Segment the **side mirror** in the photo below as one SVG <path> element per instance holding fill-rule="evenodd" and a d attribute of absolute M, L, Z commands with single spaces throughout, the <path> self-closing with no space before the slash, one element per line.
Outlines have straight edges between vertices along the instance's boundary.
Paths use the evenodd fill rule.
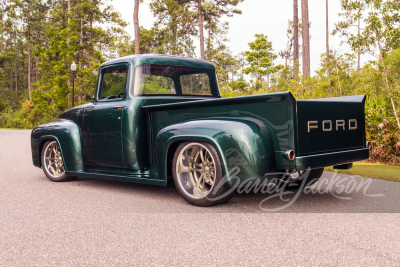
<path fill-rule="evenodd" d="M 91 72 L 95 75 L 98 75 L 98 73 L 97 69 L 95 69 Z"/>

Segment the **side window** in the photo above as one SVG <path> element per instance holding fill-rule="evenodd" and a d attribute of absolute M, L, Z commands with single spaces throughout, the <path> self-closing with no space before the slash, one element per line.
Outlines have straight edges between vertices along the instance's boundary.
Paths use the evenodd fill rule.
<path fill-rule="evenodd" d="M 107 69 L 105 69 L 102 73 L 101 85 L 100 87 L 98 96 L 99 100 L 112 99 L 118 99 L 123 98 L 126 86 L 128 68 L 124 66 L 122 67 L 118 67 Z"/>
<path fill-rule="evenodd" d="M 209 76 L 205 73 L 200 73 L 196 74 L 180 75 L 180 81 L 183 95 L 212 95 L 211 91 L 210 84 Z"/>

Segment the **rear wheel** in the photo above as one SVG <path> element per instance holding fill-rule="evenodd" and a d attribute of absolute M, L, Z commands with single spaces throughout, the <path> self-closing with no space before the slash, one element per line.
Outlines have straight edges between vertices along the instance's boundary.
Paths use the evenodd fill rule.
<path fill-rule="evenodd" d="M 228 201 L 233 195 L 235 190 L 227 186 L 224 181 L 223 173 L 219 158 L 217 153 L 213 146 L 207 143 L 193 142 L 180 143 L 176 151 L 173 159 L 172 170 L 174 182 L 177 189 L 184 199 L 190 203 L 197 206 L 210 206 Z"/>
<path fill-rule="evenodd" d="M 76 177 L 68 176 L 66 175 L 64 162 L 58 142 L 54 141 L 47 141 L 44 145 L 42 151 L 41 158 L 41 162 L 42 168 L 46 176 L 51 180 L 57 182 L 61 182 L 76 179 Z"/>
<path fill-rule="evenodd" d="M 288 176 L 288 177 L 280 179 L 280 187 L 287 189 L 291 189 L 293 190 L 298 189 L 302 187 L 307 187 L 311 186 L 317 182 L 322 175 L 324 171 L 324 168 L 317 168 L 319 169 L 314 169 L 302 171 L 299 171 Z"/>

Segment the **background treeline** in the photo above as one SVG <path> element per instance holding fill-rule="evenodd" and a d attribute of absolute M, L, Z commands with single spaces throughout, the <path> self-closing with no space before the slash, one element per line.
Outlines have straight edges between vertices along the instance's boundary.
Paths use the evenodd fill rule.
<path fill-rule="evenodd" d="M 134 20 L 135 30 L 134 37 L 129 36 L 125 30 L 126 23 L 112 7 L 112 2 L 93 0 L 2 0 L 0 6 L 0 127 L 11 128 L 32 128 L 36 125 L 53 120 L 58 114 L 71 106 L 71 90 L 72 80 L 70 66 L 73 61 L 78 65 L 75 87 L 75 103 L 84 103 L 90 100 L 97 77 L 91 72 L 103 62 L 111 58 L 138 53 L 152 53 L 178 55 L 205 59 L 216 65 L 222 96 L 227 97 L 283 91 L 290 91 L 299 99 L 366 94 L 367 137 L 373 144 L 372 160 L 400 164 L 400 139 L 398 114 L 400 102 L 400 0 L 342 0 L 341 21 L 332 29 L 327 29 L 327 50 L 321 57 L 320 65 L 315 73 L 310 73 L 309 52 L 312 47 L 308 28 L 312 26 L 312 15 L 308 18 L 307 0 L 301 0 L 301 9 L 299 13 L 297 0 L 293 1 L 294 17 L 288 19 L 288 30 L 281 38 L 287 38 L 287 46 L 280 51 L 274 51 L 267 30 L 254 36 L 254 40 L 248 40 L 249 49 L 235 56 L 228 46 L 227 34 L 229 27 L 225 17 L 240 16 L 241 12 L 236 6 L 244 0 L 152 0 L 148 2 L 157 22 L 150 30 L 140 27 L 139 15 L 140 0 L 135 0 Z M 328 48 L 330 34 L 338 34 L 351 49 L 351 53 L 343 54 Z M 370 54 L 376 59 L 361 67 L 360 58 Z M 325 20 L 328 26 L 328 0 Z"/>

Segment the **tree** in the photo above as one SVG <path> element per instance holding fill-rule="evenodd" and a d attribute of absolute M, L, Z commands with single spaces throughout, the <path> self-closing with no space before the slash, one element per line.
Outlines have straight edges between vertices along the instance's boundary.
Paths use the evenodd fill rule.
<path fill-rule="evenodd" d="M 309 27 L 303 27 L 302 30 L 302 39 L 303 51 L 302 55 L 303 61 L 303 76 L 306 77 L 310 77 L 310 43 L 309 39 L 310 39 L 309 31 Z M 302 18 L 302 25 L 309 25 L 308 8 L 308 0 L 302 0 L 301 2 Z"/>
<path fill-rule="evenodd" d="M 329 61 L 330 61 L 329 56 L 329 24 L 328 7 L 328 0 L 326 0 L 326 50 L 327 64 L 328 66 L 327 71 L 328 79 L 330 78 L 330 74 Z"/>
<path fill-rule="evenodd" d="M 203 18 L 207 16 L 208 18 L 209 29 L 214 26 L 209 22 L 215 20 L 215 17 L 219 18 L 217 20 L 223 16 L 231 17 L 235 14 L 241 14 L 241 11 L 233 8 L 244 0 L 211 0 L 205 3 L 209 6 L 207 10 L 213 10 L 213 12 L 207 13 L 204 8 L 202 4 L 202 0 L 194 0 L 197 1 L 198 15 L 199 28 L 200 38 L 200 51 L 201 59 L 205 59 L 205 47 Z"/>
<path fill-rule="evenodd" d="M 295 48 L 294 48 L 292 53 L 292 49 L 294 45 L 294 39 L 295 41 L 294 34 L 294 26 L 293 21 L 289 20 L 288 23 L 288 28 L 286 34 L 286 35 L 288 39 L 287 44 L 285 49 L 279 52 L 279 56 L 283 59 L 285 60 L 285 68 L 289 67 L 288 66 L 288 61 L 292 61 L 294 58 L 294 52 Z M 293 70 L 297 69 L 296 68 L 295 64 L 294 66 L 293 64 Z"/>
<path fill-rule="evenodd" d="M 179 43 L 182 36 L 186 35 L 185 32 L 185 27 L 181 28 L 182 24 L 181 21 L 185 20 L 185 16 L 181 16 L 184 12 L 184 7 L 189 4 L 190 4 L 190 0 L 154 0 L 150 3 L 150 7 L 154 15 L 157 19 L 155 23 L 155 27 L 161 27 L 165 33 L 165 37 L 167 42 L 167 46 L 169 54 L 176 55 L 182 54 L 182 48 Z"/>
<path fill-rule="evenodd" d="M 198 8 L 198 19 L 200 39 L 200 53 L 201 59 L 205 60 L 205 56 L 204 41 L 204 34 L 203 19 L 202 4 L 202 0 L 197 0 Z"/>
<path fill-rule="evenodd" d="M 134 15 L 134 19 L 133 17 L 134 22 L 135 34 L 135 54 L 140 54 L 140 36 L 139 19 L 139 1 L 141 0 L 135 0 Z"/>
<path fill-rule="evenodd" d="M 293 16 L 293 79 L 297 81 L 298 80 L 299 68 L 298 70 L 299 60 L 299 30 L 298 23 L 299 25 L 298 14 L 298 0 L 293 0 L 293 11 L 294 9 Z"/>
<path fill-rule="evenodd" d="M 362 35 L 361 24 L 361 20 L 363 13 L 367 7 L 365 0 L 341 0 L 341 6 L 344 11 L 343 13 L 339 13 L 339 16 L 345 19 L 335 24 L 335 28 L 333 31 L 333 35 L 339 33 L 341 37 L 345 37 L 345 41 L 341 42 L 343 43 L 345 42 L 349 44 L 351 48 L 357 55 L 357 72 L 360 73 L 360 57 L 362 53 L 367 52 L 362 48 L 364 45 L 366 40 Z M 351 31 L 352 27 L 356 27 L 356 31 Z"/>
<path fill-rule="evenodd" d="M 164 31 L 154 27 L 150 29 L 146 29 L 141 26 L 139 31 L 140 35 L 139 40 L 140 38 L 139 54 L 148 54 L 152 53 L 159 54 L 164 54 L 168 51 L 165 51 L 165 35 Z M 117 43 L 117 53 L 119 57 L 135 54 L 136 45 L 136 41 L 131 39 L 129 35 L 123 38 L 122 40 Z"/>
<path fill-rule="evenodd" d="M 263 34 L 256 34 L 255 36 L 256 40 L 249 43 L 250 51 L 245 52 L 247 61 L 249 66 L 242 71 L 246 74 L 249 74 L 256 79 L 255 82 L 255 89 L 258 90 L 263 86 L 264 81 L 264 77 L 265 77 L 277 72 L 281 67 L 280 65 L 276 66 L 273 62 L 278 56 L 273 52 L 272 42 L 268 41 L 268 37 Z"/>

